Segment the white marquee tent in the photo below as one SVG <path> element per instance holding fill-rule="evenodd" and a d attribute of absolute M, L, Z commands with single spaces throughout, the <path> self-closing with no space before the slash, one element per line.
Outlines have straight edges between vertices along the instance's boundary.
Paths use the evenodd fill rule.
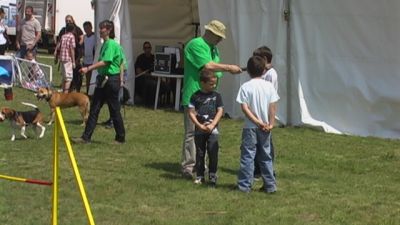
<path fill-rule="evenodd" d="M 268 45 L 274 53 L 273 63 L 278 72 L 280 98 L 278 116 L 282 123 L 293 125 L 307 125 L 321 128 L 327 132 L 394 138 L 400 138 L 400 121 L 396 119 L 400 112 L 400 92 L 398 86 L 400 82 L 400 58 L 398 54 L 400 50 L 400 0 L 385 0 L 381 1 L 365 0 L 220 0 L 96 0 L 96 23 L 111 18 L 118 24 L 117 35 L 127 54 L 130 67 L 130 74 L 133 74 L 134 59 L 141 50 L 143 41 L 149 40 L 154 44 L 178 45 L 191 39 L 195 31 L 193 24 L 199 21 L 202 35 L 204 25 L 211 19 L 219 19 L 228 26 L 228 38 L 219 45 L 222 56 L 222 62 L 244 65 L 254 49 L 262 45 Z M 247 75 L 234 75 L 226 74 L 221 83 L 220 92 L 222 93 L 226 111 L 233 117 L 242 116 L 239 106 L 235 102 L 236 94 L 240 85 L 249 79 Z M 131 79 L 131 92 L 134 85 Z"/>

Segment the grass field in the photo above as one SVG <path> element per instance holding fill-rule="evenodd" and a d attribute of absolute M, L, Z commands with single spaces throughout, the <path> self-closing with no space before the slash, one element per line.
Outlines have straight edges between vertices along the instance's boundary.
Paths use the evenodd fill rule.
<path fill-rule="evenodd" d="M 126 108 L 125 123 L 127 136 L 125 145 L 113 145 L 114 132 L 98 125 L 90 145 L 72 145 L 81 172 L 96 224 L 112 225 L 151 224 L 216 224 L 220 225 L 243 224 L 345 224 L 354 225 L 377 224 L 400 224 L 400 142 L 396 140 L 357 137 L 328 134 L 305 128 L 277 128 L 273 130 L 277 156 L 275 166 L 277 171 L 278 193 L 271 195 L 258 192 L 261 182 L 255 182 L 254 192 L 246 194 L 234 190 L 239 162 L 239 150 L 242 120 L 222 120 L 221 127 L 219 173 L 219 183 L 216 189 L 198 186 L 180 176 L 179 167 L 182 136 L 182 114 L 168 109 L 155 110 L 135 106 Z M 40 140 L 36 139 L 33 132 L 28 128 L 29 139 L 10 142 L 10 124 L 4 121 L 0 126 L 0 174 L 28 178 L 52 180 L 52 138 L 53 126 L 47 126 L 45 137 Z M 51 214 L 51 188 L 42 186 L 0 179 L 0 224 L 13 225 L 50 224 Z M 59 224 L 77 225 L 88 224 L 84 209 L 64 144 L 60 141 Z M 29 108 L 20 104 L 21 100 L 36 103 L 47 116 L 49 110 L 46 102 L 38 102 L 31 92 L 14 87 L 14 102 L 0 101 L 2 106 L 11 106 L 22 111 Z M 62 110 L 69 135 L 76 138 L 82 133 L 81 118 L 76 108 Z M 107 120 L 108 114 L 105 106 L 99 121 Z M 42 62 L 51 63 L 51 59 L 38 59 Z M 55 74 L 56 79 L 61 75 Z"/>

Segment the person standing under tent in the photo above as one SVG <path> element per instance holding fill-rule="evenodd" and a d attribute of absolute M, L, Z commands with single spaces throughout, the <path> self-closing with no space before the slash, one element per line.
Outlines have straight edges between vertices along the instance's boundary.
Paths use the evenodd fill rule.
<path fill-rule="evenodd" d="M 33 15 L 33 7 L 28 5 L 25 9 L 25 18 L 21 22 L 18 27 L 16 39 L 16 47 L 17 51 L 16 53 L 16 57 L 21 58 L 25 58 L 25 55 L 28 50 L 30 50 L 34 53 L 35 57 L 37 53 L 37 44 L 41 37 L 41 27 L 40 23 Z"/>
<path fill-rule="evenodd" d="M 233 74 L 238 74 L 242 72 L 241 68 L 236 65 L 220 63 L 219 51 L 216 45 L 226 38 L 226 28 L 224 24 L 217 20 L 211 20 L 205 27 L 205 33 L 200 37 L 195 38 L 188 42 L 184 50 L 184 79 L 182 100 L 182 104 L 184 108 L 184 137 L 181 156 L 181 170 L 183 177 L 192 178 L 195 164 L 195 151 L 194 134 L 195 126 L 189 117 L 188 108 L 190 98 L 196 91 L 200 90 L 200 85 L 199 74 L 201 70 L 207 70 L 215 72 L 218 79 L 222 77 L 222 72 L 229 72 Z"/>
<path fill-rule="evenodd" d="M 119 94 L 124 81 L 121 75 L 121 69 L 123 69 L 124 58 L 122 48 L 114 39 L 115 38 L 114 25 L 112 21 L 106 20 L 99 23 L 100 36 L 104 41 L 104 42 L 100 50 L 100 54 L 97 62 L 87 67 L 82 67 L 80 70 L 81 73 L 86 73 L 95 69 L 97 69 L 98 74 L 96 80 L 96 86 L 91 103 L 89 117 L 85 127 L 85 129 L 81 137 L 72 139 L 73 142 L 78 143 L 90 143 L 98 118 L 100 111 L 105 102 L 107 103 L 114 126 L 114 129 L 116 133 L 115 139 L 115 143 L 120 144 L 125 143 L 125 130 L 123 120 L 120 112 L 121 106 L 119 99 Z"/>

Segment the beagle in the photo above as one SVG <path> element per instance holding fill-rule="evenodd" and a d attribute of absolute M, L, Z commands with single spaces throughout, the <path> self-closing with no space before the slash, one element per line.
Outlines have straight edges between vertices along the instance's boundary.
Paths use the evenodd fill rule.
<path fill-rule="evenodd" d="M 43 138 L 46 127 L 42 125 L 43 123 L 43 115 L 39 110 L 37 106 L 29 103 L 22 102 L 22 104 L 33 107 L 34 109 L 35 110 L 21 112 L 10 108 L 9 107 L 5 107 L 1 108 L 0 115 L 0 121 L 4 121 L 6 119 L 10 120 L 12 128 L 12 132 L 11 141 L 15 141 L 15 129 L 18 127 L 22 128 L 20 133 L 22 137 L 27 138 L 25 134 L 26 126 L 32 124 L 35 128 L 39 126 L 40 130 L 39 138 Z"/>

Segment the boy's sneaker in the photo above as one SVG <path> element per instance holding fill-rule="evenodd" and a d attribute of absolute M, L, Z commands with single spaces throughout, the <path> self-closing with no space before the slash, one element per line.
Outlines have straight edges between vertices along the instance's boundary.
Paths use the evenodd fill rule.
<path fill-rule="evenodd" d="M 209 178 L 209 182 L 211 187 L 215 188 L 217 183 L 217 175 L 215 174 L 210 174 Z"/>
<path fill-rule="evenodd" d="M 201 184 L 205 182 L 205 181 L 204 177 L 196 177 L 195 181 L 194 179 L 194 184 Z"/>

